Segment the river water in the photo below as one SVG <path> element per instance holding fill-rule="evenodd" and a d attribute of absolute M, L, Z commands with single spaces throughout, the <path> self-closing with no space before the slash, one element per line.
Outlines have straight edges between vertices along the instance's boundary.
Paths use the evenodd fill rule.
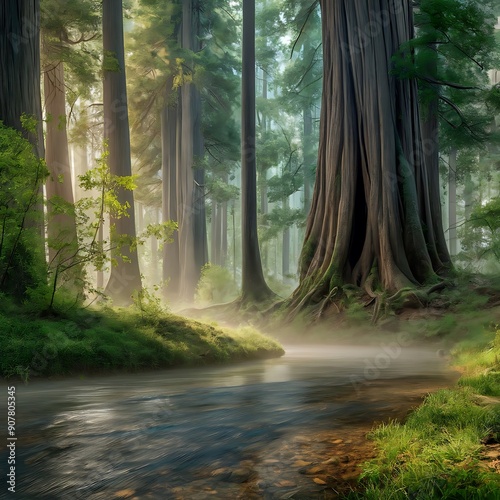
<path fill-rule="evenodd" d="M 396 416 L 401 404 L 407 408 L 417 395 L 449 383 L 450 378 L 443 361 L 435 352 L 411 348 L 393 347 L 291 346 L 283 358 L 230 365 L 170 370 L 133 374 L 16 383 L 16 499 L 103 499 L 124 498 L 171 499 L 336 498 L 335 477 L 328 468 L 337 446 L 341 455 L 330 464 L 347 463 L 354 444 L 348 438 L 360 426 Z M 2 478 L 0 498 L 10 498 L 5 477 L 7 450 L 3 445 L 0 455 Z M 7 384 L 2 383 L 1 415 L 6 415 Z M 6 442 L 6 425 L 2 425 L 2 441 Z"/>

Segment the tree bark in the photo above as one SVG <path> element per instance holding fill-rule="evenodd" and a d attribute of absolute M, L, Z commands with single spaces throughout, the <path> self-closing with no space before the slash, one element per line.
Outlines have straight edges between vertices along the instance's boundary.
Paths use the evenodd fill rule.
<path fill-rule="evenodd" d="M 321 0 L 324 61 L 324 75 L 318 165 L 314 191 L 300 263 L 300 283 L 291 300 L 292 311 L 321 302 L 346 283 L 363 287 L 372 293 L 374 287 L 390 292 L 435 281 L 450 263 L 447 254 L 436 260 L 437 242 L 442 236 L 443 229 L 433 223 L 433 207 L 440 206 L 438 185 L 433 185 L 435 177 L 430 175 L 422 152 L 417 88 L 415 81 L 399 80 L 391 74 L 392 66 L 391 58 L 403 43 L 413 37 L 412 4 L 407 0 L 380 0 L 369 6 L 365 0 Z"/>
<path fill-rule="evenodd" d="M 103 45 L 105 58 L 104 83 L 103 89 L 104 111 L 104 137 L 107 141 L 109 152 L 109 165 L 111 173 L 118 176 L 131 176 L 130 136 L 128 114 L 124 51 L 122 0 L 104 0 L 103 5 Z M 131 292 L 142 288 L 137 252 L 127 246 L 112 251 L 118 265 L 112 265 L 110 278 L 105 291 L 113 300 L 116 304 L 123 305 L 131 303 Z M 119 203 L 128 205 L 128 217 L 115 218 L 111 216 L 111 224 L 115 230 L 111 241 L 117 243 L 116 235 L 136 236 L 133 191 L 121 189 L 118 194 Z M 110 69 L 112 57 L 119 67 Z M 122 261 L 119 255 L 124 255 L 129 262 Z"/>
<path fill-rule="evenodd" d="M 272 293 L 265 281 L 262 268 L 257 229 L 257 200 L 256 177 L 256 159 L 255 155 L 256 135 L 255 129 L 256 125 L 255 110 L 256 97 L 255 90 L 255 0 L 243 0 L 243 7 L 242 98 L 242 149 L 241 172 L 242 184 L 241 188 L 242 204 L 242 301 L 264 301 L 271 297 Z"/>

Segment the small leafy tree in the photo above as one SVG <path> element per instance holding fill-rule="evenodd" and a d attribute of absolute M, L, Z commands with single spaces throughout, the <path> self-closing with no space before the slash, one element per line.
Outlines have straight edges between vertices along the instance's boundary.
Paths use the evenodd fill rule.
<path fill-rule="evenodd" d="M 94 288 L 86 277 L 85 269 L 88 264 L 99 270 L 103 270 L 109 264 L 116 266 L 120 260 L 128 263 L 128 257 L 122 253 L 117 254 L 111 251 L 121 248 L 136 249 L 138 245 L 144 244 L 148 237 L 153 235 L 162 243 L 171 241 L 172 234 L 177 228 L 175 222 L 169 221 L 159 224 L 150 224 L 142 234 L 136 237 L 116 233 L 116 227 L 112 224 L 108 238 L 99 239 L 99 234 L 102 229 L 105 218 L 111 216 L 116 220 L 129 216 L 129 203 L 121 203 L 118 197 L 119 190 L 133 190 L 135 186 L 135 176 L 119 176 L 111 174 L 107 162 L 108 152 L 106 146 L 103 154 L 97 161 L 97 166 L 79 177 L 81 188 L 86 192 L 97 195 L 84 197 L 73 206 L 59 199 L 56 213 L 73 212 L 76 220 L 78 231 L 78 240 L 69 243 L 65 238 L 49 242 L 58 253 L 64 247 L 66 258 L 57 260 L 54 266 L 49 268 L 49 277 L 51 285 L 51 291 L 48 305 L 49 309 L 53 307 L 56 292 L 61 289 L 71 290 L 71 285 L 77 280 L 83 283 L 86 293 L 103 296 L 102 291 Z M 69 245 L 72 251 L 67 251 Z M 72 272 L 76 267 L 77 273 Z"/>

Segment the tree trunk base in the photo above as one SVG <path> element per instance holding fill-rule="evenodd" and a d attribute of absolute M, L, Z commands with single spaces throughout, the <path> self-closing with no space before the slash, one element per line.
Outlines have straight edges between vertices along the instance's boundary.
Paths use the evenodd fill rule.
<path fill-rule="evenodd" d="M 319 291 L 314 287 L 302 298 L 292 297 L 286 304 L 286 314 L 282 321 L 289 324 L 299 315 L 305 315 L 311 323 L 318 322 L 334 315 L 338 315 L 348 310 L 352 303 L 362 304 L 371 318 L 372 324 L 376 324 L 381 319 L 393 313 L 397 313 L 406 309 L 419 309 L 428 307 L 433 299 L 432 295 L 455 285 L 449 281 L 443 281 L 429 287 L 411 287 L 403 288 L 391 296 L 381 292 L 374 292 L 369 285 L 363 289 L 350 285 L 333 287 L 329 293 L 320 301 L 313 300 Z M 275 313 L 277 308 L 271 307 L 268 312 Z"/>

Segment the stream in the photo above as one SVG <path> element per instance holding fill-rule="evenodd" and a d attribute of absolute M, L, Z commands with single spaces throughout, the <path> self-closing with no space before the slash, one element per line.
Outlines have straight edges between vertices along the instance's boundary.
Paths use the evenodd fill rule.
<path fill-rule="evenodd" d="M 6 416 L 7 386 L 16 386 L 16 495 L 9 494 L 5 473 L 9 450 L 4 445 L 0 454 L 2 478 L 0 498 L 37 499 L 220 499 L 280 499 L 337 498 L 341 486 L 355 477 L 357 449 L 367 448 L 365 435 L 374 423 L 404 416 L 409 408 L 418 404 L 424 393 L 449 384 L 451 375 L 436 351 L 411 348 L 326 346 L 291 346 L 282 358 L 229 365 L 175 369 L 136 374 L 85 377 L 60 380 L 33 380 L 29 384 L 1 382 L 0 414 Z M 1 439 L 6 442 L 6 425 L 2 425 Z"/>

